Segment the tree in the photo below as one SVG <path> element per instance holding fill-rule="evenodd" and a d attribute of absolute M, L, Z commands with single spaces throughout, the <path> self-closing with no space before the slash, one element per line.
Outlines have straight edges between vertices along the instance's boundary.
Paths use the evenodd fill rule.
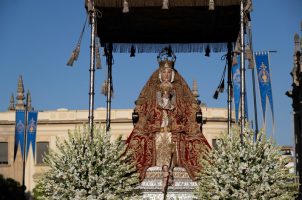
<path fill-rule="evenodd" d="M 245 127 L 242 136 L 242 142 L 238 129 L 233 129 L 229 135 L 225 135 L 222 140 L 218 140 L 217 148 L 212 150 L 207 157 L 202 159 L 202 163 L 204 167 L 200 174 L 200 177 L 196 191 L 196 195 L 201 199 L 230 199 L 234 200 L 251 199 L 294 199 L 297 193 L 297 186 L 294 182 L 295 175 L 289 173 L 289 169 L 285 166 L 288 162 L 288 159 L 281 155 L 280 149 L 272 141 L 272 139 L 267 140 L 265 134 L 262 132 L 259 133 L 256 141 L 254 141 L 254 132 Z"/>
<path fill-rule="evenodd" d="M 15 181 L 14 179 L 8 178 L 4 178 L 3 175 L 0 174 L 0 199 L 3 200 L 12 200 L 10 199 L 19 200 L 23 200 L 25 196 L 25 187 L 21 186 L 19 182 Z"/>
<path fill-rule="evenodd" d="M 98 127 L 93 130 L 94 135 L 92 141 L 90 138 L 90 129 L 84 126 L 83 128 L 76 128 L 73 134 L 69 132 L 67 140 L 61 142 L 57 140 L 55 151 L 51 151 L 45 158 L 45 163 L 49 165 L 50 169 L 40 178 L 34 191 L 34 194 L 37 199 L 104 199 L 125 199 L 136 196 L 140 193 L 136 188 L 139 182 L 134 163 L 131 162 L 131 154 L 125 154 L 125 146 L 120 136 L 115 142 L 110 142 L 110 135 L 106 134 L 104 130 Z"/>

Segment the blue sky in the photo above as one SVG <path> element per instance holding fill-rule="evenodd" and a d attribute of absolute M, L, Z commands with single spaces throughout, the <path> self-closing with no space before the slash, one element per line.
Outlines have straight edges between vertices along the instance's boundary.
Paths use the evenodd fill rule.
<path fill-rule="evenodd" d="M 66 63 L 76 44 L 85 19 L 86 12 L 84 8 L 84 1 L 64 0 L 50 0 L 46 1 L 30 0 L 0 0 L 0 111 L 6 111 L 9 104 L 9 100 L 12 93 L 16 96 L 17 84 L 19 75 L 23 76 L 24 85 L 26 90 L 30 90 L 32 97 L 32 103 L 36 110 L 51 110 L 60 108 L 75 109 L 88 109 L 89 75 L 89 29 L 85 30 L 79 59 L 75 62 L 74 67 L 67 67 Z M 291 100 L 283 94 L 291 87 L 291 78 L 290 74 L 293 64 L 293 39 L 294 33 L 300 33 L 300 23 L 302 19 L 302 0 L 254 0 L 254 9 L 251 15 L 253 31 L 253 45 L 255 51 L 268 50 L 277 50 L 277 53 L 271 54 L 270 58 L 274 106 L 275 110 L 275 137 L 278 144 L 293 144 L 293 130 Z M 133 108 L 140 91 L 151 74 L 157 67 L 156 54 L 137 54 L 134 58 L 130 58 L 128 54 L 114 54 L 113 79 L 115 94 L 112 103 L 112 108 Z M 193 80 L 198 80 L 198 87 L 201 101 L 206 103 L 208 107 L 226 107 L 227 103 L 226 93 L 221 94 L 217 101 L 212 98 L 220 79 L 225 62 L 220 60 L 221 54 L 212 53 L 210 57 L 205 57 L 203 52 L 192 54 L 177 54 L 176 68 L 187 81 L 191 87 Z M 95 108 L 106 106 L 105 97 L 100 94 L 101 86 L 106 76 L 106 69 L 104 57 L 102 57 L 102 69 L 96 71 L 95 94 Z M 247 89 L 249 101 L 249 112 L 250 120 L 253 119 L 251 71 L 247 69 Z M 272 121 L 270 115 L 270 110 L 267 110 L 267 133 L 271 134 Z M 260 102 L 257 96 L 259 122 L 260 128 L 262 123 Z"/>

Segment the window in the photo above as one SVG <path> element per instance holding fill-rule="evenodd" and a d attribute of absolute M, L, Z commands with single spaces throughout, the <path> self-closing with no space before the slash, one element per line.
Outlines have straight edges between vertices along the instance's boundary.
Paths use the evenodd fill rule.
<path fill-rule="evenodd" d="M 0 164 L 8 164 L 8 142 L 0 142 Z"/>
<path fill-rule="evenodd" d="M 48 155 L 49 149 L 49 142 L 37 142 L 36 157 L 36 164 L 44 164 L 43 158 L 44 158 L 47 153 Z"/>

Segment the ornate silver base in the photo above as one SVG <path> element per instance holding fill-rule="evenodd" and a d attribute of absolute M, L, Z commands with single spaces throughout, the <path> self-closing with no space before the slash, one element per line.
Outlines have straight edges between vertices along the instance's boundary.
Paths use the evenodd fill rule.
<path fill-rule="evenodd" d="M 168 187 L 167 194 L 167 200 L 191 200 L 196 199 L 194 196 L 194 190 L 197 185 L 197 183 L 191 180 L 188 174 L 184 168 L 180 167 L 175 167 L 173 171 L 174 181 L 174 185 Z M 142 191 L 143 195 L 143 200 L 163 200 L 164 194 L 162 191 L 162 168 L 157 166 L 151 167 L 147 170 L 145 179 L 141 183 L 139 187 Z"/>

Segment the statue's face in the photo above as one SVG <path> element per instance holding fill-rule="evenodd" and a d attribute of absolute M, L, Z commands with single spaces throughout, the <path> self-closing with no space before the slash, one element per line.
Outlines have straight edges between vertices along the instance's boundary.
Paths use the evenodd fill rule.
<path fill-rule="evenodd" d="M 162 167 L 162 171 L 167 172 L 169 171 L 169 167 L 167 165 L 163 165 Z"/>
<path fill-rule="evenodd" d="M 162 81 L 166 82 L 170 82 L 171 81 L 172 73 L 172 69 L 170 68 L 164 68 L 161 73 L 163 74 L 161 74 L 162 80 Z"/>

